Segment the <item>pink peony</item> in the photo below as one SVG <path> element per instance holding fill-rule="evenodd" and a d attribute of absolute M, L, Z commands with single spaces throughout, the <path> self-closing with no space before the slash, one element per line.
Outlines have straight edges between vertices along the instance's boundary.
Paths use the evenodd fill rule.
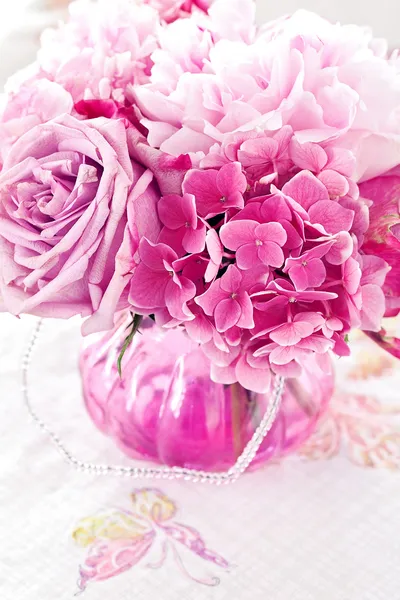
<path fill-rule="evenodd" d="M 158 11 L 162 19 L 168 22 L 176 21 L 175 20 L 189 15 L 192 11 L 197 10 L 207 12 L 210 4 L 210 0 L 144 0 L 144 3 L 150 5 Z"/>
<path fill-rule="evenodd" d="M 153 54 L 154 64 L 149 83 L 135 89 L 135 95 L 150 133 L 150 142 L 175 156 L 189 150 L 196 161 L 203 166 L 214 167 L 229 161 L 239 160 L 252 178 L 288 170 L 290 164 L 313 171 L 320 177 L 331 195 L 343 196 L 347 193 L 348 179 L 355 172 L 355 181 L 364 180 L 380 174 L 395 166 L 399 150 L 400 132 L 398 109 L 400 102 L 400 88 L 397 63 L 388 61 L 384 48 L 375 41 L 368 30 L 354 26 L 339 26 L 305 11 L 298 11 L 291 17 L 257 30 L 254 24 L 254 3 L 250 0 L 216 0 L 210 11 L 210 22 L 192 38 L 207 36 L 207 26 L 214 36 L 210 49 L 205 45 L 198 61 L 191 60 L 184 72 L 174 66 L 183 64 L 189 48 L 184 44 L 180 54 L 178 39 L 168 55 L 168 70 L 163 81 L 159 67 L 166 64 L 166 52 Z M 279 130 L 290 125 L 296 139 L 291 146 L 279 139 Z M 241 19 L 233 19 L 233 5 L 241 7 Z M 235 37 L 232 33 L 235 28 L 243 32 Z M 189 57 L 197 51 L 197 39 Z M 186 28 L 196 27 L 193 19 Z M 315 144 L 303 148 L 299 144 Z"/>
<path fill-rule="evenodd" d="M 14 314 L 28 313 L 64 318 L 77 314 L 85 316 L 93 315 L 84 326 L 86 332 L 113 327 L 115 310 L 128 306 L 126 288 L 129 282 L 139 238 L 144 234 L 150 239 L 157 238 L 160 228 L 156 210 L 157 191 L 152 174 L 131 159 L 128 152 L 127 133 L 123 122 L 101 118 L 84 122 L 67 115 L 38 125 L 23 135 L 13 146 L 8 154 L 0 176 L 0 245 L 3 257 L 0 269 L 0 290 L 6 309 Z"/>
<path fill-rule="evenodd" d="M 42 37 L 42 46 L 38 56 L 38 76 L 47 78 L 60 84 L 71 94 L 75 102 L 85 99 L 97 98 L 103 100 L 113 98 L 124 105 L 127 97 L 129 86 L 135 83 L 142 83 L 148 80 L 152 64 L 151 54 L 157 47 L 157 38 L 160 27 L 160 18 L 157 11 L 153 7 L 126 0 L 97 0 L 77 0 L 70 5 L 70 20 L 55 30 L 46 30 Z"/>

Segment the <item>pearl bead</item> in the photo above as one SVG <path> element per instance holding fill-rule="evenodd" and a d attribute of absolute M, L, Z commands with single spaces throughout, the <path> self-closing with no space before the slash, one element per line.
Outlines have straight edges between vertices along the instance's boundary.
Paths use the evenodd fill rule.
<path fill-rule="evenodd" d="M 22 360 L 21 391 L 25 405 L 32 419 L 38 428 L 42 430 L 57 449 L 66 462 L 76 470 L 86 473 L 106 476 L 111 475 L 121 477 L 177 480 L 181 479 L 195 483 L 204 483 L 218 485 L 234 483 L 248 468 L 255 457 L 264 439 L 274 424 L 282 399 L 284 388 L 284 378 L 280 377 L 276 378 L 271 400 L 264 416 L 253 436 L 236 462 L 227 472 L 217 473 L 200 471 L 178 467 L 126 467 L 119 465 L 107 465 L 95 464 L 78 460 L 68 449 L 60 439 L 37 414 L 32 405 L 29 384 L 29 373 L 33 355 L 43 326 L 43 320 L 39 318 L 29 341 Z"/>

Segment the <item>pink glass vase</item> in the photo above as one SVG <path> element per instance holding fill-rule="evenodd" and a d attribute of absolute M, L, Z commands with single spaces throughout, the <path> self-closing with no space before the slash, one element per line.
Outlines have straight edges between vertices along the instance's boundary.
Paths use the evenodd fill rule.
<path fill-rule="evenodd" d="M 80 363 L 86 407 L 93 421 L 102 432 L 114 439 L 123 452 L 133 459 L 144 459 L 172 466 L 219 471 L 227 469 L 233 465 L 260 423 L 270 400 L 270 394 L 258 394 L 248 391 L 238 384 L 228 385 L 214 383 L 210 378 L 210 364 L 198 345 L 193 342 L 180 330 L 162 330 L 146 319 L 124 357 L 122 379 L 118 374 L 117 359 L 126 335 L 127 320 L 123 319 L 112 332 L 88 337 L 81 355 Z M 312 434 L 332 395 L 334 382 L 333 373 L 322 373 L 311 358 L 301 378 L 286 380 L 284 396 L 276 421 L 263 443 L 252 465 L 256 466 L 294 451 Z"/>

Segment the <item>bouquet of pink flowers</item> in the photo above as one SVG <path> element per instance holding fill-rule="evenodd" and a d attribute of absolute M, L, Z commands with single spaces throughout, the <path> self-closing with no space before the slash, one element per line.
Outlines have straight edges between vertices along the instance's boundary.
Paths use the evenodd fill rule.
<path fill-rule="evenodd" d="M 373 38 L 368 29 L 332 24 L 304 10 L 258 28 L 255 23 L 255 3 L 250 0 L 145 0 L 78 0 L 70 6 L 70 22 L 44 34 L 37 62 L 8 82 L 0 119 L 0 294 L 5 311 L 64 318 L 82 314 L 84 335 L 112 328 L 119 310 L 131 310 L 135 331 L 143 315 L 151 316 L 162 328 L 183 328 L 211 360 L 211 378 L 220 383 L 238 382 L 249 390 L 268 391 L 272 373 L 295 378 L 310 354 L 324 370 L 329 350 L 340 356 L 348 355 L 350 330 L 360 328 L 400 356 L 399 342 L 387 339 L 381 328 L 383 317 L 397 315 L 400 308 L 400 58 L 396 52 L 389 56 L 384 41 Z"/>

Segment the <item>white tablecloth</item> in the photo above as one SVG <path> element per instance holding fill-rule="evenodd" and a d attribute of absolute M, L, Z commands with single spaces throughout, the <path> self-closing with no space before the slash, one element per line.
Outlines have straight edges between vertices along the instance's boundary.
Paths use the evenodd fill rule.
<path fill-rule="evenodd" d="M 278 600 L 400 600 L 400 483 L 399 460 L 400 368 L 369 342 L 355 341 L 356 364 L 344 360 L 339 364 L 337 396 L 319 434 L 300 455 L 248 475 L 233 486 L 217 488 L 181 482 L 97 478 L 72 471 L 30 419 L 22 403 L 20 388 L 20 357 L 34 321 L 1 315 L 0 370 L 1 392 L 0 417 L 0 497 L 2 542 L 0 546 L 0 599 L 5 600 L 65 600 L 85 585 L 78 568 L 88 575 L 85 597 L 89 600 L 181 600 L 265 599 Z M 31 387 L 35 407 L 78 456 L 102 462 L 125 462 L 117 449 L 93 427 L 83 410 L 76 364 L 79 347 L 79 323 L 50 323 L 46 324 L 33 364 Z M 164 539 L 168 550 L 164 564 L 155 570 L 148 565 L 161 560 Z M 102 562 L 105 581 L 96 581 L 94 575 Z M 117 565 L 126 560 L 131 567 L 117 575 Z M 217 555 L 207 555 L 201 543 Z"/>

